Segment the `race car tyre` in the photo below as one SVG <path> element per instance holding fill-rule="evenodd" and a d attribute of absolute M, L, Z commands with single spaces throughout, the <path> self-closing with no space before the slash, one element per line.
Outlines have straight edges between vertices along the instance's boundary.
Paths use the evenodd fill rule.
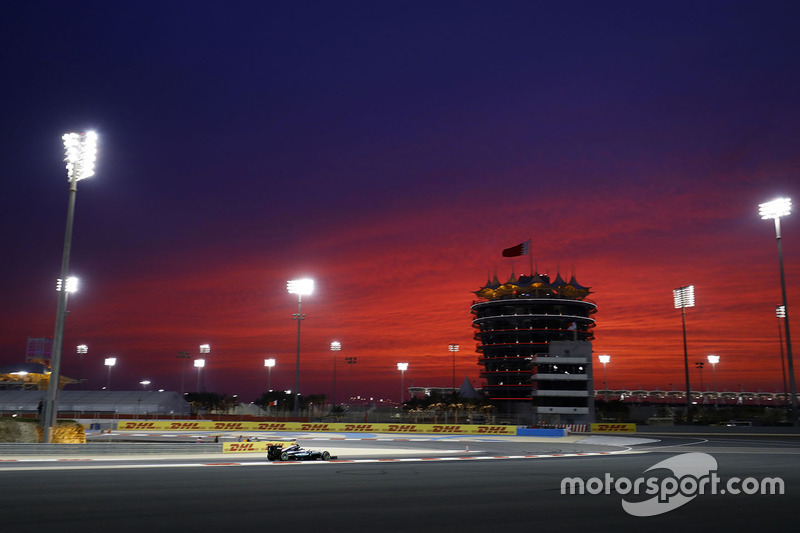
<path fill-rule="evenodd" d="M 321 456 L 322 460 L 327 461 L 329 461 L 331 457 L 330 453 L 327 451 L 323 451 Z"/>
<path fill-rule="evenodd" d="M 280 456 L 280 460 L 283 461 L 287 461 L 289 460 L 289 456 L 287 452 L 282 452 Z"/>

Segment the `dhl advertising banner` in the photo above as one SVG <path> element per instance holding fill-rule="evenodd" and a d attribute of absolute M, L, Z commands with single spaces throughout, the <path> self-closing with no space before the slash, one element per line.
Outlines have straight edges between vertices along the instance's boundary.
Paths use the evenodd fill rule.
<path fill-rule="evenodd" d="M 121 431 L 284 431 L 382 433 L 423 434 L 503 435 L 516 435 L 517 430 L 516 426 L 500 425 L 407 424 L 371 423 L 322 423 L 278 422 L 192 421 L 181 420 L 169 421 L 158 420 L 148 421 L 134 420 L 124 421 L 118 421 L 117 429 Z"/>
<path fill-rule="evenodd" d="M 296 444 L 296 442 L 277 441 L 273 442 L 267 441 L 260 441 L 256 442 L 223 442 L 223 453 L 250 453 L 255 452 L 266 453 L 268 446 L 275 445 L 279 445 L 286 447 Z"/>
<path fill-rule="evenodd" d="M 598 432 L 636 432 L 636 424 L 632 423 L 592 423 L 589 430 L 593 433 Z"/>

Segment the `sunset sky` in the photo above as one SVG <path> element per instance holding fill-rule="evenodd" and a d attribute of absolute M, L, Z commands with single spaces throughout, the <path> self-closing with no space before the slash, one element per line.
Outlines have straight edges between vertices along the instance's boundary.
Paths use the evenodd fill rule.
<path fill-rule="evenodd" d="M 701 379 L 693 364 L 717 353 L 717 388 L 776 391 L 783 387 L 775 307 L 781 299 L 774 223 L 758 217 L 758 204 L 783 195 L 800 202 L 800 72 L 799 4 L 793 1 L 723 2 L 366 1 L 19 2 L 4 7 L 0 29 L 3 117 L 2 260 L 0 264 L 0 364 L 23 362 L 27 337 L 53 336 L 68 192 L 61 135 L 93 129 L 100 135 L 97 174 L 79 184 L 71 267 L 82 288 L 70 300 L 62 371 L 67 376 L 88 378 L 86 389 L 106 386 L 105 356 L 116 355 L 111 389 L 130 391 L 149 378 L 152 388 L 180 389 L 182 350 L 197 354 L 199 344 L 210 343 L 205 388 L 253 401 L 267 386 L 266 357 L 275 357 L 272 388 L 293 388 L 298 299 L 286 292 L 286 281 L 311 276 L 318 290 L 303 300 L 301 394 L 333 392 L 333 340 L 343 343 L 337 365 L 337 401 L 352 387 L 356 395 L 399 399 L 399 360 L 411 363 L 404 377 L 413 386 L 450 386 L 452 367 L 448 343 L 460 343 L 456 375 L 480 383 L 469 305 L 488 277 L 530 273 L 529 258 L 503 259 L 501 250 L 532 238 L 532 258 L 539 273 L 575 275 L 597 305 L 594 354 L 610 354 L 609 388 L 683 388 L 682 315 L 673 307 L 672 289 L 693 283 L 698 305 L 686 312 L 693 389 Z M 782 219 L 785 268 L 793 333 L 800 336 L 800 210 Z M 186 366 L 186 390 L 195 389 L 196 371 Z M 81 372 L 74 346 L 89 345 Z M 710 388 L 712 373 L 707 366 L 702 381 Z M 358 357 L 351 370 L 343 358 Z"/>

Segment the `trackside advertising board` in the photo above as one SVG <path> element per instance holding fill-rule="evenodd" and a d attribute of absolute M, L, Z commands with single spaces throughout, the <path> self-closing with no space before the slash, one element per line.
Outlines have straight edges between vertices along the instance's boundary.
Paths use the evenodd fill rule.
<path fill-rule="evenodd" d="M 254 453 L 252 452 L 266 453 L 268 445 L 279 445 L 286 447 L 296 444 L 296 442 L 277 441 L 273 442 L 267 441 L 260 441 L 256 442 L 223 442 L 223 453 Z"/>
<path fill-rule="evenodd" d="M 171 421 L 155 420 L 150 421 L 134 420 L 120 420 L 117 425 L 117 430 L 122 431 L 281 431 L 376 433 L 421 434 L 503 435 L 517 435 L 517 426 L 499 425 L 411 424 L 367 423 L 317 423 L 283 422 L 212 421 L 202 420 L 198 421 L 176 420 Z"/>
<path fill-rule="evenodd" d="M 600 432 L 604 433 L 611 432 L 636 432 L 636 424 L 632 423 L 592 423 L 589 430 L 593 433 Z"/>

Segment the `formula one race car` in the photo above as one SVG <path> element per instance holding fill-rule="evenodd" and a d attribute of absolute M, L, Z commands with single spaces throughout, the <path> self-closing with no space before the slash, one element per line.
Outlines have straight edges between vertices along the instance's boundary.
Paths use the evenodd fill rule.
<path fill-rule="evenodd" d="M 291 461 L 322 460 L 327 461 L 331 459 L 337 459 L 327 451 L 313 450 L 303 448 L 296 443 L 285 448 L 281 445 L 270 445 L 267 449 L 267 459 L 271 461 Z"/>

